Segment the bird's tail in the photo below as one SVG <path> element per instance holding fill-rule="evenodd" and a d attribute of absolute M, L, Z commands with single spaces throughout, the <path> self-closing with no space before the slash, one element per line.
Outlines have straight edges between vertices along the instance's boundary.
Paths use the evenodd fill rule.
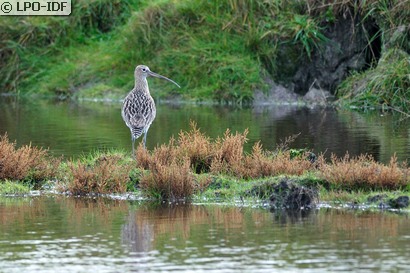
<path fill-rule="evenodd" d="M 138 127 L 140 128 L 131 128 L 131 130 L 132 138 L 135 139 L 139 138 L 143 133 L 143 129 L 145 128 L 142 127 Z"/>

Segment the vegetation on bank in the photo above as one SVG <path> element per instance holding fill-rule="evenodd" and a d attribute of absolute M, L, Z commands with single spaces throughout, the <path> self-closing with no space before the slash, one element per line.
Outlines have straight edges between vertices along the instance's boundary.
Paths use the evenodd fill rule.
<path fill-rule="evenodd" d="M 386 51 L 379 61 L 377 66 L 362 73 L 355 72 L 339 86 L 338 95 L 342 98 L 344 102 L 350 105 L 367 109 L 381 106 L 386 109 L 392 109 L 408 116 L 410 108 L 410 55 L 401 49 L 394 48 Z"/>
<path fill-rule="evenodd" d="M 403 163 L 398 163 L 393 156 L 389 164 L 385 165 L 377 162 L 367 155 L 351 158 L 347 155 L 343 158 L 332 157 L 330 161 L 326 161 L 322 155 L 316 157 L 308 153 L 289 150 L 286 144 L 281 145 L 274 151 L 266 151 L 257 142 L 250 153 L 244 153 L 243 146 L 246 141 L 247 132 L 233 134 L 228 130 L 223 137 L 212 140 L 193 125 L 190 131 L 180 133 L 177 139 L 171 139 L 168 144 L 160 145 L 150 152 L 140 145 L 136 151 L 137 161 L 123 153 L 114 151 L 105 153 L 96 153 L 78 160 L 63 160 L 50 157 L 45 150 L 29 146 L 18 148 L 3 135 L 0 139 L 0 193 L 13 194 L 20 191 L 26 193 L 28 188 L 39 189 L 50 186 L 60 192 L 75 195 L 121 193 L 133 191 L 140 192 L 149 199 L 176 201 L 195 198 L 211 200 L 230 200 L 238 198 L 264 199 L 272 192 L 272 188 L 286 180 L 292 182 L 284 187 L 307 187 L 317 192 L 322 200 L 355 198 L 351 193 L 358 193 L 362 196 L 378 192 L 402 191 L 405 195 L 409 195 L 410 186 L 410 167 Z"/>
<path fill-rule="evenodd" d="M 373 37 L 368 37 L 369 43 L 382 36 L 381 54 L 382 58 L 378 63 L 370 64 L 371 69 L 354 73 L 341 85 L 338 93 L 340 97 L 357 105 L 388 105 L 404 112 L 408 107 L 409 34 L 409 3 L 405 0 L 335 1 L 331 2 L 320 0 L 298 1 L 247 1 L 243 0 L 215 1 L 187 1 L 102 0 L 88 1 L 74 1 L 73 14 L 67 17 L 14 17 L 4 16 L 0 18 L 0 55 L 2 59 L 0 66 L 0 92 L 9 92 L 54 94 L 64 97 L 99 97 L 120 98 L 133 86 L 133 67 L 140 63 L 148 64 L 154 70 L 177 81 L 183 87 L 177 90 L 161 81 L 152 81 L 156 91 L 154 95 L 158 97 L 180 96 L 200 100 L 208 100 L 244 102 L 252 100 L 253 90 L 266 88 L 265 78 L 285 83 L 300 64 L 306 62 L 329 41 L 323 34 L 326 27 L 344 16 L 357 17 L 374 21 L 381 30 Z M 361 88 L 350 88 L 359 83 Z"/>

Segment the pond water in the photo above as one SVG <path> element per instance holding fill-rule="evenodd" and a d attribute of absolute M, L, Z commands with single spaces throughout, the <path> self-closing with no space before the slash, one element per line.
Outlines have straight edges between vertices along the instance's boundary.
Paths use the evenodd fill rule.
<path fill-rule="evenodd" d="M 227 128 L 240 132 L 249 129 L 248 142 L 245 148 L 249 151 L 255 142 L 260 141 L 265 149 L 274 150 L 276 145 L 292 135 L 300 134 L 292 144 L 290 148 L 307 148 L 316 153 L 325 153 L 326 157 L 333 153 L 341 157 L 348 151 L 351 156 L 363 153 L 371 154 L 378 160 L 386 164 L 394 153 L 401 162 L 410 158 L 410 119 L 404 119 L 399 115 L 378 112 L 360 113 L 352 111 L 338 111 L 330 109 L 288 106 L 234 107 L 210 106 L 186 104 L 182 105 L 159 104 L 157 108 L 157 117 L 149 129 L 147 145 L 150 150 L 159 144 L 167 143 L 172 136 L 176 137 L 181 130 L 189 130 L 190 121 L 195 121 L 203 132 L 213 138 L 223 135 Z M 49 149 L 52 154 L 57 156 L 76 157 L 96 150 L 115 149 L 131 150 L 130 132 L 122 120 L 120 112 L 121 102 L 104 103 L 100 102 L 69 102 L 25 99 L 12 97 L 0 97 L 0 135 L 7 133 L 11 141 L 16 140 L 18 146 L 31 143 Z"/>
<path fill-rule="evenodd" d="M 406 272 L 410 270 L 410 222 L 408 214 L 403 214 L 323 208 L 306 212 L 271 212 L 262 209 L 219 205 L 162 205 L 120 200 L 65 197 L 66 196 L 0 197 L 0 272 L 206 272 L 316 272 L 320 271 L 385 272 Z M 352 155 L 367 153 L 386 163 L 394 153 L 401 161 L 409 158 L 409 120 L 401 120 L 400 116 L 378 112 L 364 113 L 317 108 L 281 106 L 272 106 L 248 108 L 170 104 L 158 106 L 157 117 L 149 131 L 147 145 L 149 149 L 168 141 L 182 130 L 189 130 L 190 120 L 195 121 L 204 133 L 213 138 L 221 136 L 228 127 L 234 132 L 249 129 L 247 151 L 259 140 L 265 148 L 272 150 L 284 139 L 295 134 L 300 134 L 291 145 L 292 148 L 308 148 L 317 153 L 344 155 L 347 151 Z M 6 134 L 19 146 L 27 144 L 48 148 L 53 155 L 75 158 L 96 150 L 116 149 L 131 150 L 129 130 L 123 123 L 120 113 L 121 103 L 71 102 L 20 99 L 3 96 L 0 100 L 0 135 Z"/>
<path fill-rule="evenodd" d="M 195 272 L 385 272 L 410 272 L 410 220 L 407 215 L 377 212 L 330 209 L 324 208 L 307 212 L 271 212 L 261 209 L 215 205 L 149 205 L 133 201 L 40 196 L 27 198 L 15 198 L 0 197 L 0 272 Z"/>

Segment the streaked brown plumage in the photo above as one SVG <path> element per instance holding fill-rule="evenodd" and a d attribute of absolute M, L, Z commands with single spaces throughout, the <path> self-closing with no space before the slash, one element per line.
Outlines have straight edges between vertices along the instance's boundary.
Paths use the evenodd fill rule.
<path fill-rule="evenodd" d="M 146 148 L 146 138 L 148 130 L 156 115 L 156 110 L 155 103 L 150 94 L 147 80 L 147 76 L 151 76 L 167 80 L 175 84 L 180 87 L 177 83 L 172 80 L 153 72 L 145 65 L 138 65 L 135 69 L 134 75 L 135 77 L 135 85 L 134 87 L 125 98 L 122 107 L 122 117 L 131 132 L 133 156 L 135 156 L 134 141 L 144 133 L 143 143 Z"/>

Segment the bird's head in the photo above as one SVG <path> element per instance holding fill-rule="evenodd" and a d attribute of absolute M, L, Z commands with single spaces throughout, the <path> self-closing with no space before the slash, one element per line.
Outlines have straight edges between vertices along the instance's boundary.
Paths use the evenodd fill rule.
<path fill-rule="evenodd" d="M 148 66 L 142 65 L 138 65 L 135 69 L 135 78 L 136 80 L 141 79 L 145 79 L 149 76 L 151 76 L 159 78 L 164 79 L 173 83 L 179 87 L 181 87 L 176 82 L 166 77 L 159 74 L 155 73 L 150 70 Z"/>

